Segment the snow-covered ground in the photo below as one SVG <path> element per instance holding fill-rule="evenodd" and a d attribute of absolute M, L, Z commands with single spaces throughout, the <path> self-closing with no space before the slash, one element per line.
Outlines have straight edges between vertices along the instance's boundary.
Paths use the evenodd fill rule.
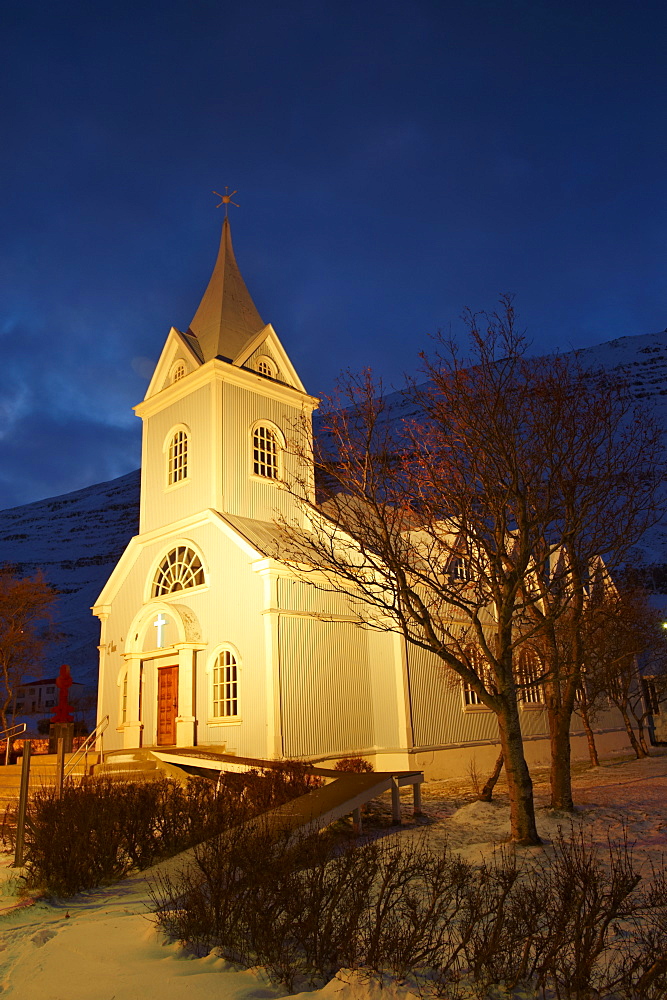
<path fill-rule="evenodd" d="M 9 1000 L 162 1000 L 260 1000 L 287 996 L 267 982 L 260 969 L 239 970 L 214 954 L 199 959 L 189 955 L 177 944 L 165 942 L 154 927 L 145 879 L 141 875 L 109 888 L 86 893 L 66 902 L 40 902 L 18 906 L 10 857 L 4 856 L 0 873 L 0 993 Z M 635 846 L 635 857 L 648 869 L 661 866 L 667 849 L 667 754 L 659 753 L 645 761 L 609 760 L 596 770 L 578 765 L 575 783 L 578 811 L 573 821 L 605 849 L 608 842 L 622 839 L 624 829 Z M 509 832 L 509 808 L 501 785 L 497 802 L 488 805 L 467 801 L 470 789 L 461 783 L 433 782 L 424 787 L 424 807 L 430 821 L 423 825 L 406 824 L 398 837 L 428 836 L 435 847 L 445 842 L 471 860 L 490 855 Z M 292 995 L 315 1000 L 411 1000 L 410 992 L 397 984 L 385 983 L 383 989 L 356 973 L 343 970 L 322 990 Z M 547 850 L 560 825 L 567 832 L 571 819 L 548 811 L 545 774 L 537 775 L 538 826 Z M 542 849 L 530 849 L 532 863 L 540 864 Z"/>

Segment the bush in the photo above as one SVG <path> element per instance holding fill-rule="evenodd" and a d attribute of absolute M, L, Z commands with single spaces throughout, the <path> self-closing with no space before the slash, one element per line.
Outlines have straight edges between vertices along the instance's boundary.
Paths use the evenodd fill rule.
<path fill-rule="evenodd" d="M 195 849 L 195 865 L 175 878 L 161 878 L 152 884 L 159 922 L 167 934 L 203 954 L 214 948 L 233 962 L 265 965 L 272 980 L 290 991 L 327 982 L 340 967 L 363 968 L 376 975 L 390 973 L 431 994 L 451 997 L 464 987 L 477 995 L 523 987 L 531 995 L 579 999 L 612 995 L 629 1000 L 663 1000 L 667 992 L 667 877 L 660 873 L 642 893 L 627 844 L 610 847 L 607 862 L 581 835 L 558 839 L 553 860 L 538 869 L 521 869 L 509 850 L 476 867 L 448 850 L 432 852 L 424 841 L 407 843 L 394 839 L 357 844 L 344 851 L 329 834 L 298 837 L 259 826 L 241 839 L 228 832 Z"/>
<path fill-rule="evenodd" d="M 223 775 L 218 787 L 209 779 L 197 777 L 189 778 L 186 785 L 167 779 L 141 783 L 122 783 L 106 778 L 85 777 L 80 783 L 66 782 L 60 799 L 51 787 L 38 791 L 30 801 L 26 820 L 25 879 L 27 888 L 65 897 L 124 877 L 134 870 L 141 870 L 243 822 L 312 788 L 317 782 L 305 765 L 286 763 L 277 769 Z"/>
<path fill-rule="evenodd" d="M 374 770 L 373 765 L 369 762 L 359 757 L 349 757 L 338 760 L 334 766 L 334 770 L 344 772 L 365 773 L 369 773 Z"/>

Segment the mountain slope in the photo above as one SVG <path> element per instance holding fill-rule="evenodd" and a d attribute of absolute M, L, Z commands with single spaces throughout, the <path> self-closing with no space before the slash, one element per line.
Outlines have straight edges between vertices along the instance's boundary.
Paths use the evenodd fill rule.
<path fill-rule="evenodd" d="M 38 568 L 43 571 L 48 583 L 59 591 L 55 613 L 56 626 L 63 639 L 50 649 L 43 664 L 44 676 L 56 674 L 63 661 L 70 665 L 74 679 L 94 689 L 97 679 L 97 644 L 99 640 L 99 621 L 92 616 L 90 609 L 130 538 L 138 531 L 140 473 L 136 470 L 117 479 L 60 496 L 5 510 L 0 512 L 0 563 L 14 565 L 19 575 L 32 575 Z"/>

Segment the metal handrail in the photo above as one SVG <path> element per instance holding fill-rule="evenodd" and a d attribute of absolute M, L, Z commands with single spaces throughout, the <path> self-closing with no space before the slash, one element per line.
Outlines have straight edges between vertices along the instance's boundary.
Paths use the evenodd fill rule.
<path fill-rule="evenodd" d="M 106 715 L 98 724 L 81 745 L 70 757 L 67 766 L 64 771 L 64 776 L 67 777 L 79 761 L 81 757 L 85 755 L 86 759 L 86 772 L 87 770 L 87 754 L 92 748 L 92 744 L 96 741 L 98 736 L 102 736 L 108 725 L 109 721 L 109 715 Z M 100 753 L 104 753 L 101 748 Z"/>
<path fill-rule="evenodd" d="M 15 737 L 26 731 L 27 727 L 26 722 L 21 724 L 16 724 L 1 731 L 0 732 L 0 741 L 4 736 L 6 739 L 5 762 L 5 766 L 8 766 L 9 762 L 10 748 L 10 739 L 13 735 Z"/>

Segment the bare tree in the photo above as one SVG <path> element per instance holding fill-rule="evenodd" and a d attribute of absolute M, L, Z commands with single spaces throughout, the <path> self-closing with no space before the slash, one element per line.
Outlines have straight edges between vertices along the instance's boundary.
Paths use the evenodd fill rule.
<path fill-rule="evenodd" d="M 496 714 L 510 795 L 513 840 L 528 844 L 540 843 L 535 823 L 531 780 L 523 750 L 514 655 L 523 638 L 516 625 L 539 597 L 523 583 L 535 570 L 536 520 L 555 520 L 547 477 L 548 462 L 535 435 L 540 402 L 535 391 L 541 368 L 525 359 L 523 338 L 515 332 L 512 304 L 506 299 L 504 314 L 485 317 L 485 329 L 480 329 L 478 315 L 467 314 L 472 356 L 461 360 L 455 345 L 441 340 L 437 357 L 423 362 L 431 382 L 426 386 L 409 385 L 406 398 L 418 405 L 420 418 L 396 426 L 387 413 L 387 402 L 369 375 L 348 378 L 328 409 L 316 447 L 315 466 L 321 480 L 325 517 L 314 503 L 308 504 L 312 531 L 303 538 L 293 533 L 295 563 L 312 566 L 323 586 L 352 591 L 357 600 L 359 624 L 401 632 L 409 642 L 432 652 Z"/>
<path fill-rule="evenodd" d="M 529 607 L 531 623 L 541 632 L 546 667 L 544 681 L 550 733 L 552 807 L 569 810 L 573 807 L 570 770 L 570 736 L 572 716 L 581 687 L 581 668 L 584 661 L 582 630 L 594 588 L 620 574 L 630 552 L 645 531 L 661 517 L 658 493 L 664 461 L 659 425 L 630 396 L 622 382 L 579 366 L 575 358 L 555 357 L 543 385 L 550 398 L 545 408 L 544 447 L 551 459 L 547 469 L 549 488 L 558 513 L 555 521 L 544 525 L 544 535 L 535 537 L 534 552 L 550 553 L 549 560 L 542 560 L 534 579 L 541 597 Z"/>
<path fill-rule="evenodd" d="M 20 578 L 14 574 L 11 566 L 0 567 L 0 729 L 8 726 L 8 715 L 13 716 L 13 706 L 16 689 L 27 672 L 35 673 L 39 666 L 45 645 L 50 637 L 49 630 L 52 608 L 58 593 L 47 584 L 41 572 L 37 572 L 34 576 Z"/>
<path fill-rule="evenodd" d="M 581 628 L 587 710 L 599 711 L 602 705 L 611 703 L 619 709 L 631 745 L 638 759 L 648 756 L 645 727 L 653 706 L 646 696 L 640 668 L 649 669 L 659 694 L 667 689 L 667 652 L 660 614 L 650 605 L 647 594 L 641 588 L 619 584 L 596 595 L 583 619 Z"/>
<path fill-rule="evenodd" d="M 440 338 L 435 357 L 423 358 L 428 384 L 409 383 L 402 400 L 420 415 L 397 420 L 370 373 L 343 379 L 338 396 L 328 402 L 315 451 L 315 471 L 321 487 L 318 501 L 304 501 L 311 529 L 304 536 L 285 526 L 293 544 L 293 563 L 320 586 L 354 594 L 359 625 L 401 632 L 407 641 L 431 652 L 496 714 L 510 797 L 513 840 L 538 844 L 530 774 L 524 757 L 518 697 L 523 686 L 534 685 L 536 677 L 522 678 L 517 669 L 521 647 L 533 642 L 546 651 L 543 679 L 556 694 L 551 704 L 553 775 L 569 774 L 569 724 L 577 674 L 568 665 L 563 696 L 563 660 L 547 654 L 548 628 L 579 600 L 584 590 L 584 566 L 590 548 L 604 552 L 610 518 L 619 517 L 630 538 L 654 513 L 652 476 L 641 477 L 655 454 L 655 434 L 649 425 L 636 424 L 628 438 L 623 435 L 623 411 L 605 407 L 601 398 L 609 388 L 565 358 L 526 358 L 524 338 L 516 331 L 511 299 L 505 298 L 500 314 L 466 314 L 471 353 L 461 358 L 455 343 Z M 616 483 L 616 461 L 625 453 L 639 462 L 640 486 L 626 481 L 634 502 L 604 506 L 610 482 Z M 310 484 L 301 482 L 294 490 L 302 496 Z M 569 804 L 558 792 L 553 801 Z M 571 660 L 581 662 L 576 649 Z"/>

